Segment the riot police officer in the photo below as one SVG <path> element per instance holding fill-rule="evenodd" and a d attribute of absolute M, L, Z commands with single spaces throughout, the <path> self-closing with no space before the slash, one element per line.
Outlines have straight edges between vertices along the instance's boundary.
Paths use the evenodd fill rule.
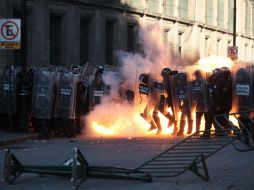
<path fill-rule="evenodd" d="M 167 117 L 168 121 L 168 127 L 169 127 L 173 124 L 174 127 L 172 135 L 178 134 L 177 133 L 178 129 L 177 126 L 177 122 L 175 118 L 175 115 L 173 105 L 173 99 L 171 89 L 170 78 L 172 74 L 171 70 L 168 68 L 164 68 L 161 73 L 161 75 L 163 79 L 162 84 L 163 82 L 164 92 L 165 96 L 166 96 L 165 100 L 166 106 L 166 108 L 171 108 L 172 112 L 172 116 L 167 110 L 162 110 L 162 113 Z"/>
<path fill-rule="evenodd" d="M 161 124 L 160 121 L 158 114 L 160 110 L 160 101 L 161 93 L 157 87 L 156 89 L 156 86 L 153 80 L 151 80 L 150 76 L 147 74 L 143 73 L 139 76 L 139 80 L 142 84 L 142 87 L 145 92 L 143 93 L 148 95 L 148 102 L 146 107 L 143 113 L 141 113 L 141 115 L 150 125 L 149 131 L 151 131 L 155 129 L 157 129 L 157 134 L 160 134 L 162 130 Z M 151 109 L 153 109 L 152 117 L 151 118 L 149 114 Z"/>
<path fill-rule="evenodd" d="M 237 104 L 236 106 L 238 112 L 250 111 L 251 109 L 251 87 L 250 72 L 249 68 L 244 68 L 242 67 L 237 70 L 235 74 L 235 80 L 234 84 L 235 88 L 235 96 Z M 253 134 L 253 130 L 251 126 L 252 126 L 250 119 L 249 121 L 249 116 L 246 112 L 246 114 L 239 114 L 238 121 L 239 119 L 239 127 L 244 130 L 245 138 L 245 143 L 248 144 L 250 143 L 249 140 L 247 132 L 249 131 L 250 132 Z"/>
<path fill-rule="evenodd" d="M 208 102 L 208 110 L 206 114 L 205 112 L 205 131 L 203 135 L 200 136 L 203 137 L 210 137 L 210 130 L 212 126 L 213 123 L 216 131 L 214 135 L 224 135 L 224 133 L 220 127 L 221 126 L 217 126 L 217 124 L 213 122 L 213 117 L 216 115 L 221 114 L 225 114 L 225 113 L 229 108 L 231 100 L 229 96 L 229 101 L 228 101 L 226 96 L 229 92 L 229 85 L 230 83 L 225 77 L 227 73 L 225 74 L 223 69 L 218 68 L 214 70 L 213 71 L 211 75 L 208 79 L 208 97 L 209 95 Z M 227 122 L 224 118 L 219 120 L 219 122 L 226 127 L 229 126 Z"/>
<path fill-rule="evenodd" d="M 101 66 L 96 72 L 93 80 L 89 88 L 89 110 L 93 110 L 95 106 L 101 103 L 101 99 L 104 95 L 108 94 L 109 89 L 108 87 L 103 80 L 102 73 L 103 75 L 103 69 Z"/>
<path fill-rule="evenodd" d="M 176 75 L 176 80 L 175 85 L 176 91 L 177 105 L 179 108 L 181 112 L 179 130 L 177 134 L 178 136 L 182 136 L 184 131 L 186 121 L 186 117 L 188 122 L 188 127 L 187 134 L 191 134 L 192 130 L 193 121 L 191 117 L 190 97 L 189 89 L 187 80 L 187 76 L 186 73 L 180 73 Z"/>
<path fill-rule="evenodd" d="M 54 87 L 55 89 L 55 72 L 51 72 L 46 68 L 39 70 L 34 73 L 33 87 L 32 94 L 32 103 L 31 116 L 33 126 L 36 131 L 40 132 L 42 138 L 49 138 L 50 123 L 52 119 L 53 113 Z"/>
<path fill-rule="evenodd" d="M 200 129 L 200 126 L 202 117 L 205 113 L 206 109 L 206 104 L 207 96 L 206 98 L 207 93 L 206 88 L 206 83 L 204 79 L 203 78 L 201 70 L 197 69 L 194 73 L 194 80 L 192 80 L 191 84 L 191 88 L 193 103 L 195 104 L 196 120 L 196 131 L 197 133 Z"/>

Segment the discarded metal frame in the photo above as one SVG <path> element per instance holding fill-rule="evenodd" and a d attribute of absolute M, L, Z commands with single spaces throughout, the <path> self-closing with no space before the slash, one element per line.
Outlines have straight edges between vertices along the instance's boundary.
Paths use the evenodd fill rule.
<path fill-rule="evenodd" d="M 241 147 L 234 142 L 232 144 L 233 146 L 236 150 L 241 152 L 252 151 L 254 150 L 254 122 L 253 118 L 250 117 L 250 115 L 254 116 L 254 111 L 241 111 L 243 112 L 238 112 L 227 114 L 216 115 L 214 118 L 215 123 L 219 126 L 222 127 L 221 123 L 219 122 L 221 118 L 223 118 L 225 122 L 226 121 L 228 125 L 230 125 L 232 129 L 233 129 L 237 136 L 236 140 L 240 141 L 244 146 L 241 146 Z M 237 121 L 239 125 L 239 128 L 237 127 L 230 121 L 229 116 L 233 116 Z M 240 116 L 245 118 L 245 122 L 241 121 Z M 246 126 L 246 122 L 248 122 L 248 126 Z"/>
<path fill-rule="evenodd" d="M 42 175 L 47 175 L 66 176 L 71 177 L 71 181 L 75 189 L 84 181 L 89 177 L 94 178 L 108 178 L 119 179 L 140 180 L 149 182 L 152 180 L 151 176 L 147 173 L 139 171 L 132 169 L 119 168 L 115 167 L 110 167 L 90 166 L 78 148 L 74 148 L 74 154 L 72 159 L 67 160 L 64 164 L 56 166 L 49 166 L 27 165 L 23 165 L 16 157 L 16 156 L 7 149 L 5 155 L 4 159 L 3 176 L 4 181 L 10 184 L 22 174 L 25 173 L 34 173 Z"/>

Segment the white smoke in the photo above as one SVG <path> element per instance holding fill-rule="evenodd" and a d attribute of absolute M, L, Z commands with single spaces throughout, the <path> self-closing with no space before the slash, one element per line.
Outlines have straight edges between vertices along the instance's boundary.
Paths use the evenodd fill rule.
<path fill-rule="evenodd" d="M 130 53 L 122 51 L 118 51 L 116 55 L 121 65 L 121 73 L 125 81 L 125 87 L 134 91 L 137 83 L 138 77 L 141 73 L 148 73 L 155 79 L 160 79 L 160 72 L 165 67 L 170 67 L 170 58 L 167 52 L 167 48 L 162 37 L 162 31 L 159 25 L 157 24 L 152 26 L 139 28 L 139 40 L 143 48 L 143 53 Z M 86 135 L 88 134 L 94 136 L 104 136 L 95 132 L 92 128 L 94 121 L 99 125 L 103 125 L 106 131 L 110 132 L 110 130 L 117 131 L 113 136 L 127 136 L 129 137 L 145 135 L 147 130 L 144 126 L 140 126 L 140 120 L 134 112 L 133 105 L 128 104 L 117 100 L 119 95 L 119 85 L 122 79 L 115 77 L 115 73 L 111 72 L 106 72 L 102 75 L 104 80 L 110 87 L 110 94 L 102 99 L 102 103 L 96 106 L 93 111 L 90 112 L 86 119 L 89 129 Z"/>

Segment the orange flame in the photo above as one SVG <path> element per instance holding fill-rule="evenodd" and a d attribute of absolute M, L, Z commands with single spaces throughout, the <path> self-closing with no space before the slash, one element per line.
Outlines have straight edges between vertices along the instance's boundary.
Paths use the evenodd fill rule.
<path fill-rule="evenodd" d="M 93 136 L 117 137 L 118 136 L 123 137 L 144 136 L 155 135 L 158 130 L 148 131 L 150 125 L 145 119 L 140 116 L 140 114 L 144 109 L 145 103 L 136 102 L 139 100 L 135 100 L 135 109 L 131 108 L 127 108 L 128 111 L 121 112 L 126 109 L 126 105 L 122 105 L 122 109 L 118 109 L 120 105 L 115 103 L 103 105 L 98 106 L 98 109 L 103 109 L 103 114 L 101 114 L 95 110 L 95 112 L 91 118 L 89 123 L 91 127 Z M 228 67 L 230 70 L 233 64 L 233 63 L 230 59 L 222 57 L 215 56 L 211 56 L 202 59 L 198 61 L 196 66 L 200 69 L 206 72 L 211 72 L 214 68 Z M 162 130 L 161 135 L 170 135 L 173 131 L 173 126 L 168 127 L 168 120 L 161 112 L 158 115 L 160 119 Z M 193 128 L 192 132 L 195 132 L 196 125 L 195 118 L 195 114 L 193 111 Z M 200 130 L 204 130 L 205 121 L 203 116 L 201 122 Z M 188 122 L 186 122 L 184 133 L 186 136 L 188 127 Z M 237 121 L 233 120 L 235 118 L 230 118 L 234 124 L 237 124 Z M 171 108 L 168 108 L 168 113 L 172 114 Z M 152 110 L 150 110 L 149 116 L 152 117 Z M 181 114 L 180 112 L 176 114 Z"/>

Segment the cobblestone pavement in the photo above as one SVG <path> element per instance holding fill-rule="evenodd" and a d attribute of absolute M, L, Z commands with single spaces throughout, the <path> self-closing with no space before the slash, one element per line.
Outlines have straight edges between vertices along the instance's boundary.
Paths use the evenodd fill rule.
<path fill-rule="evenodd" d="M 73 148 L 78 147 L 86 158 L 90 165 L 109 166 L 114 166 L 128 168 L 135 168 L 159 153 L 181 140 L 180 138 L 134 138 L 130 139 L 124 138 L 120 139 L 102 139 L 104 138 L 88 139 L 79 137 L 75 143 L 69 139 L 37 140 L 31 140 L 10 146 L 8 146 L 21 162 L 25 164 L 52 165 L 58 165 L 67 159 L 72 157 Z M 88 179 L 77 189 L 107 189 L 139 190 L 143 189 L 150 190 L 158 189 L 167 190 L 220 190 L 253 190 L 254 186 L 254 152 L 246 152 L 242 153 L 235 150 L 231 144 L 208 159 L 207 164 L 210 176 L 210 181 L 206 182 L 202 180 L 189 171 L 178 177 L 162 179 L 156 179 L 151 183 L 136 181 L 105 179 Z M 72 185 L 69 179 L 65 177 L 49 176 L 43 177 L 33 174 L 22 174 L 12 185 L 8 185 L 3 182 L 0 183 L 0 190 L 17 190 L 21 189 L 32 190 L 41 190 L 72 189 Z M 0 148 L 0 167 L 3 167 L 4 148 Z M 3 172 L 0 171 L 1 177 Z"/>

